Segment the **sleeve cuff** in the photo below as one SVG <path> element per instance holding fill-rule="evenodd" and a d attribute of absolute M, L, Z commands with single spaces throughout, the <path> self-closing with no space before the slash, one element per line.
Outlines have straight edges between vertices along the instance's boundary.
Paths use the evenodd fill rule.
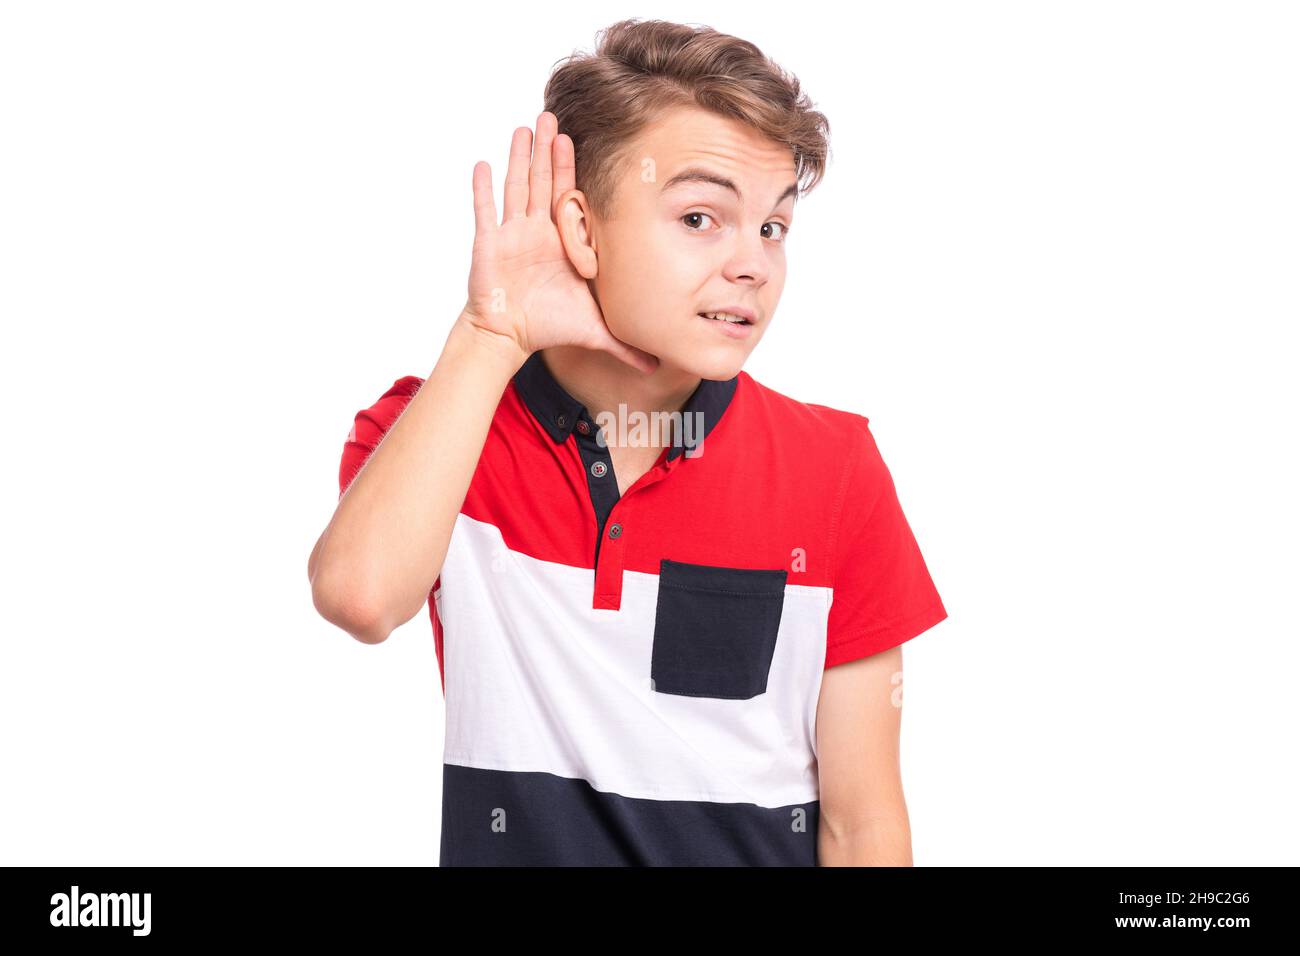
<path fill-rule="evenodd" d="M 899 645 L 919 635 L 947 618 L 947 612 L 942 603 L 936 603 L 918 614 L 884 628 L 876 628 L 856 634 L 828 645 L 825 663 L 826 668 L 872 655 Z"/>

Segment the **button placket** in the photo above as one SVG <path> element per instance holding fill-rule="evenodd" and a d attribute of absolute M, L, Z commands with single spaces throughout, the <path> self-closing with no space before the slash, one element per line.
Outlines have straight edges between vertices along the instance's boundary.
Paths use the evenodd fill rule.
<path fill-rule="evenodd" d="M 627 503 L 621 500 L 618 505 L 619 519 L 610 523 L 601 537 L 604 547 L 598 550 L 598 558 L 596 564 L 592 608 L 618 610 L 621 604 L 621 595 L 628 529 L 627 524 Z"/>
<path fill-rule="evenodd" d="M 573 434 L 581 460 L 587 473 L 587 483 L 596 522 L 597 533 L 593 566 L 598 569 L 602 545 L 607 539 L 607 525 L 609 514 L 619 499 L 620 495 L 608 448 L 600 442 L 599 429 L 583 409 L 574 422 Z"/>

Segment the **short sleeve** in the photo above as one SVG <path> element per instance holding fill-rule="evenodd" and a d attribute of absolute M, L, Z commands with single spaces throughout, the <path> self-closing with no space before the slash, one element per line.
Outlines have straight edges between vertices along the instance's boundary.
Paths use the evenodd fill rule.
<path fill-rule="evenodd" d="M 848 461 L 839 494 L 838 516 L 833 537 L 832 601 L 828 622 L 825 668 L 871 655 L 892 648 L 924 632 L 948 616 L 911 529 L 902 510 L 892 476 L 881 455 L 864 416 L 854 414 Z"/>
<path fill-rule="evenodd" d="M 397 419 L 424 382 L 417 376 L 406 376 L 398 379 L 371 407 L 358 411 L 344 444 L 339 472 L 339 495 L 340 499 L 386 432 Z"/>

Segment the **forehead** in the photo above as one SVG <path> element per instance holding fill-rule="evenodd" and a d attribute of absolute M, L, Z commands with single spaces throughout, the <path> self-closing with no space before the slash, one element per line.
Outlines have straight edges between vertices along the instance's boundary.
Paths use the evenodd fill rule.
<path fill-rule="evenodd" d="M 638 136 L 629 153 L 631 175 L 645 183 L 646 160 L 653 160 L 654 183 L 660 187 L 684 169 L 703 169 L 731 180 L 739 186 L 746 202 L 769 203 L 795 181 L 796 171 L 793 153 L 789 147 L 768 138 L 744 123 L 699 108 L 679 107 L 654 121 Z"/>

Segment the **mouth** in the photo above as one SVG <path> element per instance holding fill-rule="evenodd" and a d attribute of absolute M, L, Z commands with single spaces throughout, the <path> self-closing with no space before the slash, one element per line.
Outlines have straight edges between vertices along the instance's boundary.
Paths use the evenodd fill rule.
<path fill-rule="evenodd" d="M 754 317 L 752 313 L 731 310 L 724 312 L 702 312 L 696 314 L 703 320 L 714 326 L 716 331 L 726 337 L 737 340 L 746 339 L 753 334 Z"/>
<path fill-rule="evenodd" d="M 741 325 L 748 326 L 754 324 L 752 315 L 746 311 L 720 311 L 716 312 L 701 312 L 697 314 L 704 318 L 733 325 Z"/>

